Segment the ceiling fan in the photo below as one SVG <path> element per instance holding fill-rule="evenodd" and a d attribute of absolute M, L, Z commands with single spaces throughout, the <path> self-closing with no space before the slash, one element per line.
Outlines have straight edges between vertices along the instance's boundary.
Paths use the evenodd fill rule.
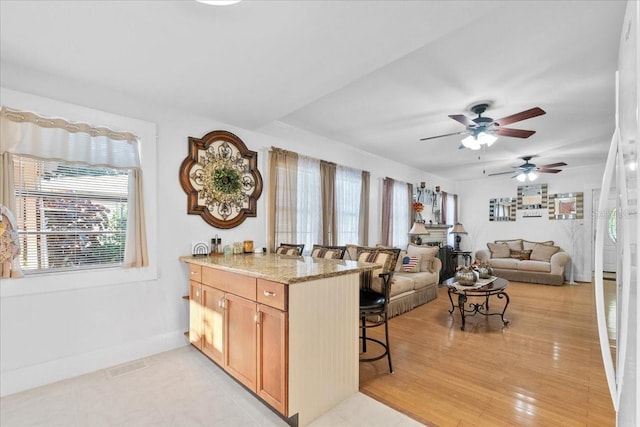
<path fill-rule="evenodd" d="M 520 181 L 523 182 L 528 179 L 532 181 L 536 179 L 538 173 L 558 173 L 562 171 L 561 169 L 554 169 L 561 166 L 566 166 L 567 164 L 563 162 L 554 163 L 540 166 L 536 166 L 535 164 L 528 162 L 535 156 L 522 156 L 521 159 L 525 161 L 522 165 L 514 166 L 515 171 L 502 172 L 489 174 L 488 176 L 494 176 L 498 175 L 513 174 L 512 178 L 516 178 Z"/>
<path fill-rule="evenodd" d="M 475 150 L 479 149 L 482 145 L 490 146 L 497 139 L 497 135 L 521 138 L 527 138 L 534 134 L 536 131 L 507 128 L 503 126 L 545 114 L 547 113 L 540 108 L 536 107 L 496 120 L 481 116 L 491 104 L 484 102 L 472 106 L 470 110 L 478 116 L 474 120 L 462 114 L 450 115 L 448 116 L 467 127 L 464 131 L 457 132 L 430 137 L 422 138 L 419 141 L 424 141 L 447 136 L 466 134 L 470 135 L 463 139 L 461 148 L 470 148 Z"/>

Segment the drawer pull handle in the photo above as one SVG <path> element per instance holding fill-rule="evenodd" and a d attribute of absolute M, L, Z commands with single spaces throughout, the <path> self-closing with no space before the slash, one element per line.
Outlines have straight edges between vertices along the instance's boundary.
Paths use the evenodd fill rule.
<path fill-rule="evenodd" d="M 195 271 L 191 271 L 192 276 L 193 275 L 197 275 L 199 273 Z"/>
<path fill-rule="evenodd" d="M 264 296 L 269 297 L 273 297 L 277 295 L 276 292 L 273 292 L 265 290 L 263 292 Z"/>

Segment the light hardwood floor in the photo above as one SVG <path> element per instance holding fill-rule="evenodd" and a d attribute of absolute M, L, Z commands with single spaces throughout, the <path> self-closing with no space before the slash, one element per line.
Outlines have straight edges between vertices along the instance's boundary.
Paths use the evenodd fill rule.
<path fill-rule="evenodd" d="M 478 316 L 467 318 L 466 331 L 460 331 L 460 313 L 449 314 L 450 303 L 445 288 L 440 288 L 437 299 L 389 321 L 394 374 L 388 374 L 386 359 L 371 363 L 360 363 L 360 391 L 429 426 L 447 427 L 480 426 L 584 426 L 603 427 L 615 425 L 615 415 L 608 392 L 597 334 L 593 283 L 583 283 L 557 287 L 512 282 L 507 290 L 511 300 L 505 316 L 510 323 L 504 328 L 498 316 Z M 502 301 L 491 299 L 492 308 L 501 307 Z M 382 333 L 384 328 L 377 328 L 376 334 Z"/>

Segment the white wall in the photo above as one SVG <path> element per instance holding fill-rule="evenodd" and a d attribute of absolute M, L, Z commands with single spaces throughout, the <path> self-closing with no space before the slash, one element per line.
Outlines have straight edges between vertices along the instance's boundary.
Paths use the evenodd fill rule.
<path fill-rule="evenodd" d="M 0 297 L 0 394 L 3 395 L 121 363 L 186 344 L 183 334 L 188 324 L 188 303 L 181 297 L 188 292 L 187 269 L 177 258 L 190 252 L 192 241 L 209 241 L 216 233 L 226 242 L 252 239 L 256 248 L 266 243 L 266 214 L 265 209 L 267 181 L 266 152 L 271 145 L 371 172 L 371 218 L 370 243 L 378 243 L 380 234 L 380 196 L 383 178 L 387 176 L 413 183 L 425 181 L 431 186 L 440 185 L 444 191 L 454 191 L 454 183 L 382 158 L 351 149 L 343 144 L 278 124 L 256 131 L 241 129 L 185 111 L 178 111 L 124 96 L 114 91 L 65 80 L 51 75 L 39 75 L 25 69 L 13 69 L 8 66 L 3 70 L 1 83 L 5 94 L 14 91 L 14 97 L 3 96 L 2 103 L 12 100 L 22 104 L 16 107 L 28 109 L 32 100 L 34 110 L 45 115 L 59 114 L 46 108 L 53 104 L 46 99 L 31 98 L 30 94 L 72 104 L 70 111 L 83 106 L 149 122 L 157 126 L 157 193 L 147 196 L 157 200 L 157 223 L 149 232 L 156 248 L 152 262 L 157 269 L 147 280 L 121 280 L 111 284 L 109 280 L 78 279 L 86 276 L 60 275 L 47 276 L 46 281 L 31 278 L 3 280 Z M 265 185 L 257 206 L 258 216 L 231 230 L 219 230 L 208 225 L 199 216 L 186 214 L 187 199 L 178 178 L 180 164 L 187 155 L 188 136 L 201 137 L 208 132 L 223 129 L 240 136 L 250 150 L 259 151 L 258 161 Z M 42 292 L 49 285 L 55 292 Z M 95 117 L 109 117 L 97 112 Z"/>
<path fill-rule="evenodd" d="M 571 168 L 569 159 L 565 159 L 569 165 L 559 174 L 540 174 L 535 183 L 547 183 L 549 194 L 573 192 L 584 192 L 584 220 L 549 220 L 547 209 L 541 209 L 542 217 L 536 218 L 523 218 L 523 210 L 517 210 L 516 222 L 489 222 L 489 198 L 517 197 L 517 188 L 520 182 L 507 176 L 488 177 L 477 180 L 457 182 L 457 190 L 461 202 L 460 220 L 468 234 L 462 238 L 461 249 L 474 251 L 487 248 L 486 243 L 499 239 L 521 238 L 532 241 L 541 241 L 552 240 L 572 257 L 575 281 L 590 281 L 592 269 L 592 191 L 600 188 L 604 169 L 604 161 L 601 168 Z M 572 278 L 567 274 L 566 279 Z"/>

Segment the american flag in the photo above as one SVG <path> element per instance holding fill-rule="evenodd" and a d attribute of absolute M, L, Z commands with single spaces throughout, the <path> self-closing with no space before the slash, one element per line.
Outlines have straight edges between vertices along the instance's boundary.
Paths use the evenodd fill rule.
<path fill-rule="evenodd" d="M 409 271 L 413 270 L 416 266 L 418 262 L 418 258 L 416 257 L 405 256 L 402 261 L 402 266 L 404 271 Z"/>

